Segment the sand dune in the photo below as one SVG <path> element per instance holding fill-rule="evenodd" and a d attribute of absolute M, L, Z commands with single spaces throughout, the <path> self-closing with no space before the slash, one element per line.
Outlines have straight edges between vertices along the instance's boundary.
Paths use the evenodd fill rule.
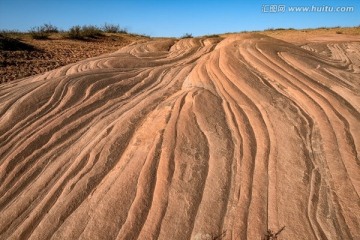
<path fill-rule="evenodd" d="M 193 39 L 159 39 L 134 43 L 116 52 L 69 65 L 44 74 L 0 85 L 0 239 L 221 239 L 261 239 L 268 229 L 277 230 L 286 225 L 280 239 L 360 239 L 360 41 L 316 41 L 300 46 L 258 34 L 247 34 L 225 38 Z"/>

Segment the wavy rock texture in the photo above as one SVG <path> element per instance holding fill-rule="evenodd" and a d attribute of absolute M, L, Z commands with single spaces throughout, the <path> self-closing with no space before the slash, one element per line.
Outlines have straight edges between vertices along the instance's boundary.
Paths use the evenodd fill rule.
<path fill-rule="evenodd" d="M 280 239 L 360 239 L 360 74 L 360 42 L 310 43 L 302 47 L 261 35 L 244 35 L 223 39 L 211 39 L 155 40 L 133 44 L 114 53 L 72 64 L 38 76 L 0 85 L 0 239 L 220 239 L 261 239 L 268 228 L 276 230 L 286 225 Z"/>

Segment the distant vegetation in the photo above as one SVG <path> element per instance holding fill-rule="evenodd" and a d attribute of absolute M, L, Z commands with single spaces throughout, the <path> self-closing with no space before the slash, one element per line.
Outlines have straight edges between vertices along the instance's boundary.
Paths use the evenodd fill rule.
<path fill-rule="evenodd" d="M 296 30 L 293 28 L 267 28 L 269 29 L 265 29 L 265 31 L 274 31 L 289 30 Z"/>
<path fill-rule="evenodd" d="M 68 37 L 71 38 L 76 39 L 80 39 L 82 38 L 81 31 L 81 26 L 77 25 L 72 27 L 71 27 L 68 32 Z"/>
<path fill-rule="evenodd" d="M 48 39 L 50 35 L 50 34 L 54 33 L 58 33 L 59 31 L 57 27 L 49 23 L 50 24 L 44 24 L 44 25 L 31 28 L 29 32 L 32 38 L 35 39 Z"/>
<path fill-rule="evenodd" d="M 201 37 L 208 38 L 217 38 L 222 37 L 220 35 L 216 34 L 213 34 L 209 35 L 205 35 Z"/>
<path fill-rule="evenodd" d="M 186 33 L 182 36 L 181 37 L 182 39 L 187 38 L 193 38 L 193 35 L 190 33 Z"/>
<path fill-rule="evenodd" d="M 52 37 L 56 36 L 56 38 L 62 37 L 63 38 L 67 38 L 74 39 L 83 40 L 101 37 L 107 33 L 109 34 L 113 33 L 113 34 L 117 33 L 122 34 L 129 34 L 127 29 L 119 27 L 119 25 L 106 23 L 103 26 L 99 27 L 95 25 L 82 25 L 84 26 L 76 25 L 71 27 L 67 30 L 59 30 L 59 28 L 49 23 L 38 26 L 33 27 L 26 32 L 22 32 L 15 30 L 4 30 L 0 31 L 3 36 L 14 38 L 18 38 L 19 36 L 28 35 L 33 39 L 42 40 L 50 39 Z M 136 33 L 131 35 L 137 35 Z M 143 36 L 142 34 L 137 36 Z"/>
<path fill-rule="evenodd" d="M 118 25 L 105 23 L 103 27 L 102 28 L 103 31 L 107 33 L 128 33 L 127 29 L 126 28 L 122 28 Z"/>
<path fill-rule="evenodd" d="M 42 31 L 41 27 L 33 27 L 29 32 L 32 38 L 35 39 L 41 40 L 48 39 L 50 35 L 51 34 L 43 31 Z"/>
<path fill-rule="evenodd" d="M 128 34 L 127 30 L 123 28 L 122 28 L 118 25 L 105 23 L 102 27 L 99 27 L 95 25 L 85 25 L 81 26 L 77 25 L 72 27 L 68 30 L 68 37 L 74 39 L 80 39 L 95 38 L 99 37 L 104 36 L 104 33 L 119 33 Z"/>
<path fill-rule="evenodd" d="M 71 27 L 68 32 L 68 37 L 74 39 L 78 39 L 95 38 L 100 37 L 104 35 L 104 32 L 98 27 L 94 25 L 87 25 L 81 26 L 78 25 Z"/>

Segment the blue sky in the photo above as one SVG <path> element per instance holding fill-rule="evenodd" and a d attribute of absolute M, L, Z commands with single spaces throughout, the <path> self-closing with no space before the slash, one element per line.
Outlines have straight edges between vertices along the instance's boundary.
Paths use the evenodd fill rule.
<path fill-rule="evenodd" d="M 269 28 L 307 28 L 339 26 L 360 26 L 360 0 L 292 0 L 288 1 L 280 0 L 262 0 L 258 1 L 224 0 L 167 0 L 89 0 L 0 0 L 0 29 L 14 29 L 25 31 L 48 22 L 62 29 L 67 29 L 71 26 L 89 24 L 102 25 L 106 22 L 116 24 L 126 28 L 131 32 L 156 36 L 180 36 L 186 33 L 191 33 L 196 36 L 215 33 L 234 32 L 246 30 L 261 30 Z M 287 8 L 291 6 L 350 6 L 354 7 L 354 12 L 311 12 L 289 12 Z M 286 6 L 286 11 L 281 13 L 262 13 L 263 6 L 283 4 Z"/>

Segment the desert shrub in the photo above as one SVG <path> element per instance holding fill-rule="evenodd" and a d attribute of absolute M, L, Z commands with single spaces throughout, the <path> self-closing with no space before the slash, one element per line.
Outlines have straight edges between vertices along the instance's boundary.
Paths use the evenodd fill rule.
<path fill-rule="evenodd" d="M 58 33 L 59 31 L 57 27 L 49 23 L 50 24 L 44 24 L 44 25 L 31 28 L 29 32 L 31 37 L 34 39 L 48 39 L 51 33 Z"/>
<path fill-rule="evenodd" d="M 69 38 L 76 39 L 81 39 L 82 37 L 81 30 L 81 26 L 77 25 L 72 27 L 69 30 L 68 34 Z"/>
<path fill-rule="evenodd" d="M 103 32 L 110 33 L 127 33 L 127 30 L 124 28 L 120 28 L 120 26 L 118 25 L 105 23 L 103 27 L 102 28 Z"/>
<path fill-rule="evenodd" d="M 268 28 L 264 30 L 267 31 L 281 31 L 292 30 L 296 30 L 293 28 Z"/>
<path fill-rule="evenodd" d="M 134 37 L 138 37 L 151 38 L 151 36 L 147 34 L 143 34 L 133 33 L 127 33 L 129 36 Z"/>
<path fill-rule="evenodd" d="M 205 35 L 202 37 L 209 38 L 217 38 L 221 36 L 217 34 L 212 34 L 210 35 Z"/>
<path fill-rule="evenodd" d="M 190 33 L 186 33 L 182 36 L 181 37 L 182 39 L 187 38 L 193 38 L 192 34 Z"/>
<path fill-rule="evenodd" d="M 50 35 L 51 34 L 45 31 L 44 26 L 39 26 L 41 27 L 34 27 L 30 29 L 29 33 L 32 38 L 35 39 L 41 40 L 48 39 Z"/>
<path fill-rule="evenodd" d="M 87 25 L 81 26 L 78 25 L 71 27 L 68 32 L 68 37 L 72 39 L 77 39 L 96 38 L 104 35 L 102 30 L 96 26 L 92 25 Z"/>
<path fill-rule="evenodd" d="M 336 34 L 342 34 L 344 32 L 340 31 L 336 31 Z"/>
<path fill-rule="evenodd" d="M 102 30 L 98 27 L 94 25 L 84 25 L 83 27 L 82 25 L 81 32 L 82 36 L 86 38 L 95 38 L 101 36 L 103 36 L 103 34 Z"/>
<path fill-rule="evenodd" d="M 49 23 L 48 24 L 44 24 L 42 27 L 42 30 L 47 33 L 58 33 L 59 31 L 57 27 Z"/>

